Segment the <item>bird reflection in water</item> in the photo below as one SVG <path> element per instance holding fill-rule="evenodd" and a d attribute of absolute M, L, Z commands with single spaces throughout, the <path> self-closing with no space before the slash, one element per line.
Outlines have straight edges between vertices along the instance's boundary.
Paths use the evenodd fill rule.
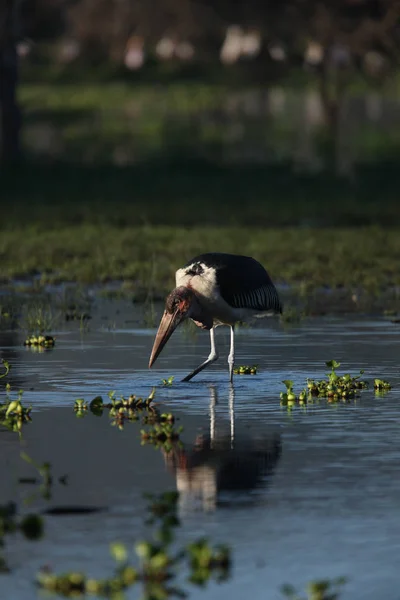
<path fill-rule="evenodd" d="M 192 446 L 186 444 L 182 447 L 177 446 L 170 452 L 164 455 L 167 467 L 175 475 L 180 508 L 183 512 L 199 509 L 206 511 L 213 511 L 219 506 L 227 506 L 238 503 L 253 503 L 256 497 L 252 492 L 258 488 L 268 485 L 281 456 L 281 436 L 277 433 L 265 437 L 235 436 L 234 403 L 234 389 L 231 385 L 229 393 L 230 432 L 218 432 L 216 427 L 215 408 L 218 402 L 216 387 L 210 386 L 210 430 L 208 435 L 199 435 Z"/>

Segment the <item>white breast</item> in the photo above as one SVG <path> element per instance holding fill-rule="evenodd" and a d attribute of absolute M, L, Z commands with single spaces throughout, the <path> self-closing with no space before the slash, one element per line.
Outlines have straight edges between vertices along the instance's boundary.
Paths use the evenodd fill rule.
<path fill-rule="evenodd" d="M 203 266 L 203 271 L 202 275 L 197 275 L 187 274 L 191 267 L 189 266 L 176 270 L 176 287 L 184 286 L 192 288 L 196 293 L 201 304 L 211 313 L 215 326 L 226 324 L 233 324 L 239 321 L 244 321 L 256 315 L 258 311 L 244 308 L 234 308 L 227 304 L 220 294 L 219 288 L 216 281 L 216 277 L 215 268 Z"/>

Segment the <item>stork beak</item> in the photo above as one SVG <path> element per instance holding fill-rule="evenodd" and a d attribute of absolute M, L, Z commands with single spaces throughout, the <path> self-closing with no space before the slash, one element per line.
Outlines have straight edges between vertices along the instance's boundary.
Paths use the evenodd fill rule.
<path fill-rule="evenodd" d="M 185 315 L 178 309 L 172 314 L 170 314 L 165 310 L 159 326 L 153 346 L 148 367 L 151 368 L 175 329 L 185 318 Z"/>

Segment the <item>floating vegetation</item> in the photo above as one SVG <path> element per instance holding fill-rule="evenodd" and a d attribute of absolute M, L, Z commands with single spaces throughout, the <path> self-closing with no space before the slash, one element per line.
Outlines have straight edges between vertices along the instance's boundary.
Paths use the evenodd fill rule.
<path fill-rule="evenodd" d="M 36 576 L 37 585 L 41 588 L 65 597 L 75 597 L 87 594 L 94 594 L 108 597 L 115 596 L 136 584 L 141 583 L 143 587 L 143 598 L 166 598 L 171 595 L 182 597 L 186 596 L 185 591 L 171 586 L 171 582 L 182 570 L 183 562 L 188 566 L 188 582 L 205 585 L 214 575 L 217 581 L 223 581 L 229 576 L 231 560 L 230 550 L 226 545 L 213 548 L 207 539 L 197 540 L 185 548 L 171 548 L 175 540 L 174 529 L 180 525 L 177 513 L 178 492 L 165 492 L 158 496 L 148 495 L 148 510 L 150 514 L 145 524 L 156 526 L 151 539 L 139 540 L 134 547 L 137 558 L 136 564 L 129 564 L 130 553 L 125 545 L 117 541 L 110 545 L 110 553 L 117 564 L 110 578 L 95 580 L 80 572 L 71 572 L 58 575 L 53 573 L 47 568 L 43 568 Z"/>
<path fill-rule="evenodd" d="M 2 359 L 1 361 L 5 369 L 5 372 L 1 374 L 0 375 L 0 379 L 4 378 L 9 374 L 11 367 L 7 360 Z"/>
<path fill-rule="evenodd" d="M 9 396 L 9 386 L 7 386 L 7 391 L 6 402 L 0 405 L 0 425 L 7 428 L 10 431 L 20 433 L 22 429 L 23 424 L 31 421 L 31 417 L 30 415 L 32 407 L 31 406 L 27 407 L 23 406 L 22 401 L 23 390 L 19 390 L 17 398 L 13 400 Z M 4 374 L 0 376 L 4 378 L 5 374 Z"/>
<path fill-rule="evenodd" d="M 361 379 L 364 371 L 360 370 L 359 375 L 355 376 L 349 374 L 339 375 L 335 372 L 340 366 L 339 362 L 332 360 L 325 363 L 331 370 L 327 375 L 327 379 L 317 380 L 308 378 L 306 381 L 306 386 L 297 396 L 293 389 L 294 381 L 285 379 L 282 383 L 286 386 L 286 392 L 280 392 L 281 405 L 291 407 L 297 404 L 301 405 L 313 402 L 315 398 L 327 398 L 329 402 L 345 402 L 360 396 L 359 392 L 368 387 L 368 382 Z M 391 387 L 389 383 L 375 378 L 374 386 L 376 390 L 389 390 Z"/>
<path fill-rule="evenodd" d="M 252 365 L 254 366 L 241 366 L 234 368 L 234 374 L 243 375 L 252 375 L 257 374 L 257 365 Z"/>
<path fill-rule="evenodd" d="M 24 341 L 24 346 L 33 347 L 52 348 L 55 344 L 55 337 L 48 335 L 31 335 Z"/>
<path fill-rule="evenodd" d="M 86 401 L 81 398 L 79 398 L 75 400 L 74 406 L 74 410 L 78 418 L 82 418 L 86 413 L 88 409 L 88 405 Z"/>
<path fill-rule="evenodd" d="M 124 396 L 116 397 L 115 391 L 111 391 L 108 395 L 111 402 L 105 403 L 101 396 L 97 396 L 88 404 L 84 399 L 80 398 L 75 400 L 74 409 L 75 413 L 78 418 L 84 417 L 89 411 L 97 416 L 102 416 L 105 410 L 108 410 L 108 414 L 111 419 L 111 425 L 123 430 L 126 421 L 134 422 L 139 420 L 141 414 L 144 412 L 142 420 L 143 425 L 149 426 L 148 429 L 141 430 L 141 435 L 142 445 L 147 444 L 151 444 L 157 448 L 161 448 L 167 452 L 171 451 L 175 443 L 179 441 L 179 436 L 184 428 L 174 426 L 175 418 L 171 413 L 165 413 L 161 414 L 151 405 L 155 395 L 155 388 L 153 388 L 149 396 L 145 398 L 130 395 L 127 399 Z"/>
<path fill-rule="evenodd" d="M 151 405 L 155 395 L 155 389 L 154 387 L 147 398 L 138 397 L 132 394 L 128 397 L 121 396 L 117 398 L 115 391 L 111 391 L 107 394 L 111 402 L 105 402 L 101 396 L 97 396 L 88 404 L 84 399 L 80 398 L 76 399 L 74 405 L 74 410 L 78 418 L 84 417 L 89 411 L 96 416 L 102 416 L 104 411 L 108 411 L 108 415 L 112 420 L 111 425 L 116 426 L 122 430 L 126 421 L 138 421 L 140 413 L 144 411 L 155 415 L 156 411 Z M 158 422 L 155 416 L 153 422 Z"/>
<path fill-rule="evenodd" d="M 391 388 L 391 384 L 387 381 L 379 379 L 375 379 L 374 382 L 374 389 L 376 390 L 385 391 L 389 391 Z"/>
<path fill-rule="evenodd" d="M 287 392 L 281 392 L 280 396 L 281 400 L 281 402 L 285 402 L 290 406 L 296 402 L 297 398 L 295 394 L 294 395 L 293 388 L 294 382 L 291 380 L 283 380 L 282 382 L 286 387 Z"/>
<path fill-rule="evenodd" d="M 162 379 L 161 382 L 162 385 L 165 386 L 172 386 L 174 378 L 174 376 L 171 376 L 166 379 Z"/>
<path fill-rule="evenodd" d="M 301 596 L 292 585 L 284 585 L 281 589 L 283 595 L 289 600 L 338 600 L 340 594 L 344 585 L 346 584 L 347 580 L 345 577 L 342 577 L 330 580 L 322 580 L 312 581 L 307 584 L 306 596 Z"/>
<path fill-rule="evenodd" d="M 30 412 L 31 414 L 31 406 L 27 407 L 23 406 L 22 401 L 23 390 L 19 390 L 17 398 L 13 400 L 9 395 L 11 388 L 8 382 L 5 387 L 6 391 L 6 400 L 4 403 L 0 403 L 0 425 L 5 427 L 9 430 L 15 432 L 20 433 L 22 429 L 22 425 L 27 422 L 31 421 Z M 9 373 L 11 368 L 8 362 L 4 360 L 1 360 L 5 369 L 4 373 L 0 374 L 0 379 L 5 378 Z"/>

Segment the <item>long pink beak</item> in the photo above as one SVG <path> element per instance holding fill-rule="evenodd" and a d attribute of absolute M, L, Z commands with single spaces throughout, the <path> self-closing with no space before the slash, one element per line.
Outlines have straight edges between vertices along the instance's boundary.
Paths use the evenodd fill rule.
<path fill-rule="evenodd" d="M 162 318 L 156 335 L 151 354 L 149 364 L 149 368 L 151 368 L 175 329 L 181 322 L 185 318 L 179 310 L 178 308 L 173 314 L 170 314 L 165 310 Z"/>

